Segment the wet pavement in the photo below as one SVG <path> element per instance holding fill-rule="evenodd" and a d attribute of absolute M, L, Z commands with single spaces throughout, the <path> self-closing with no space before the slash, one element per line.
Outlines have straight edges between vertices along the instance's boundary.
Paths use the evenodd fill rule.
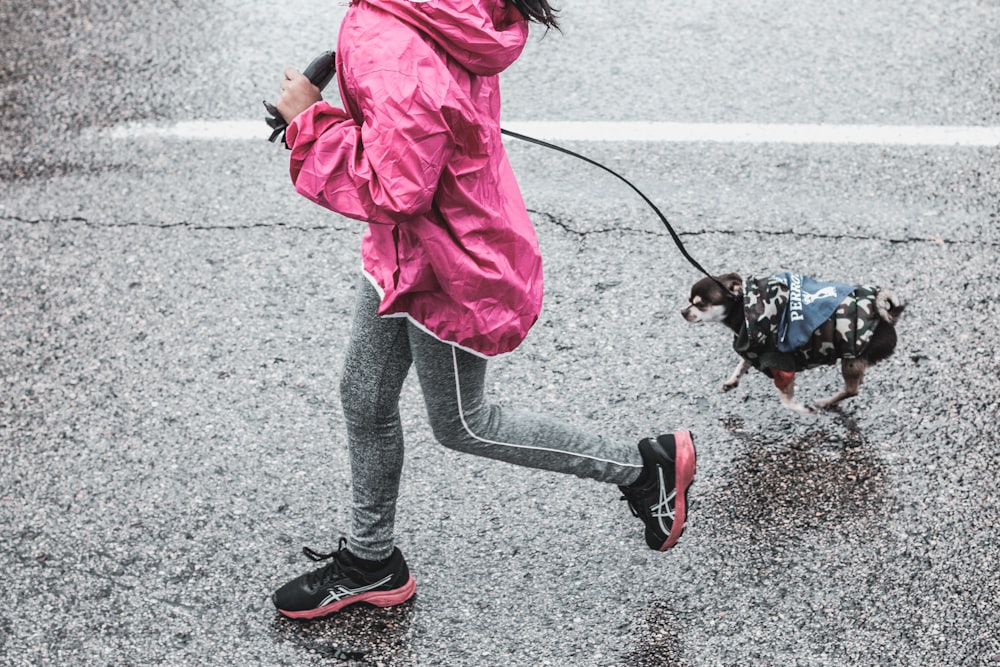
<path fill-rule="evenodd" d="M 698 273 L 686 265 L 653 215 L 623 185 L 563 156 L 514 142 L 508 146 L 546 256 L 547 295 L 543 317 L 522 349 L 492 365 L 489 388 L 496 398 L 630 439 L 661 430 L 691 428 L 698 444 L 699 469 L 688 531 L 671 553 L 652 553 L 614 488 L 455 454 L 433 443 L 415 381 L 406 384 L 402 406 L 408 446 L 397 538 L 417 581 L 417 597 L 395 609 L 350 608 L 330 619 L 301 623 L 278 618 L 268 598 L 272 589 L 310 567 L 300 548 L 330 549 L 347 526 L 348 473 L 337 387 L 358 277 L 360 228 L 297 199 L 287 181 L 284 152 L 262 141 L 188 141 L 158 137 L 112 140 L 106 131 L 126 121 L 252 118 L 277 66 L 305 59 L 284 36 L 316 7 L 294 2 L 280 16 L 264 7 L 183 3 L 151 9 L 122 4 L 2 4 L 0 91 L 7 121 L 0 130 L 0 450 L 0 665 L 298 665 L 1000 665 L 1000 493 L 997 488 L 1000 393 L 1000 152 L 997 148 L 593 143 L 573 146 L 629 174 L 669 214 L 692 254 L 708 267 L 756 274 L 790 267 L 823 278 L 891 284 L 908 302 L 896 355 L 870 371 L 860 395 L 835 412 L 805 419 L 782 409 L 771 384 L 757 373 L 726 395 L 718 389 L 736 361 L 725 329 L 688 325 L 678 314 Z M 862 46 L 887 35 L 898 50 L 873 48 L 869 70 L 815 87 L 832 120 L 843 121 L 868 98 L 893 121 L 999 124 L 998 73 L 983 64 L 1000 31 L 1000 11 L 982 3 L 959 3 L 947 15 L 897 6 L 896 28 L 853 32 Z M 604 70 L 643 71 L 650 56 L 636 45 L 617 62 L 582 64 L 582 32 L 610 41 L 611 19 L 593 2 L 581 2 L 563 34 L 544 37 L 508 77 L 508 118 L 531 118 L 530 79 L 599 67 L 581 87 L 555 80 L 542 107 L 564 98 L 567 117 L 586 119 L 607 101 L 600 82 L 630 83 Z M 637 104 L 649 119 L 718 114 L 725 62 L 704 63 L 702 87 L 685 93 L 671 70 Z M 689 72 L 700 62 L 686 39 L 708 32 L 753 55 L 753 31 L 817 40 L 816 31 L 775 31 L 774 22 L 739 26 L 688 7 L 671 20 L 680 41 L 663 49 Z M 762 90 L 784 100 L 781 113 L 817 121 L 809 99 L 782 88 L 802 79 L 758 55 Z M 835 392 L 840 374 L 832 367 L 799 375 L 799 394 L 806 401 Z M 924 80 L 949 81 L 942 96 L 894 66 L 920 45 Z M 816 58 L 863 57 L 838 42 L 835 28 Z M 733 95 L 729 106 L 759 120 L 764 98 Z M 809 2 L 786 15 L 792 29 L 826 8 Z M 311 23 L 301 42 L 320 45 L 325 33 Z M 893 85 L 869 93 L 859 84 L 882 77 Z M 660 16 L 653 0 L 636 6 L 639 16 Z"/>

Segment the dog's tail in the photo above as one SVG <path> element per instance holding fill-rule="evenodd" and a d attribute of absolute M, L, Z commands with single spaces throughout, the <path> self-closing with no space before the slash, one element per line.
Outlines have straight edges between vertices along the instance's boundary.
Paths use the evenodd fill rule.
<path fill-rule="evenodd" d="M 891 324 L 897 322 L 905 309 L 905 303 L 890 289 L 886 288 L 879 291 L 876 297 L 875 306 L 880 319 Z"/>

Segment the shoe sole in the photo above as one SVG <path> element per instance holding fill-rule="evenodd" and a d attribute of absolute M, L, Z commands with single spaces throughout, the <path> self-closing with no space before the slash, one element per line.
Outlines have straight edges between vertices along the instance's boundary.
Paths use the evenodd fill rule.
<path fill-rule="evenodd" d="M 414 578 L 411 574 L 406 584 L 399 588 L 381 591 L 372 591 L 346 598 L 324 606 L 313 609 L 298 611 L 289 611 L 278 609 L 280 613 L 287 617 L 295 619 L 313 619 L 323 617 L 334 613 L 352 604 L 364 602 L 379 607 L 387 607 L 397 605 L 407 601 L 415 594 L 416 586 Z"/>
<path fill-rule="evenodd" d="M 658 551 L 666 551 L 675 545 L 683 533 L 686 521 L 687 499 L 688 490 L 693 482 L 696 468 L 696 452 L 691 434 L 688 430 L 673 433 L 675 445 L 675 482 L 676 496 L 674 517 L 671 531 L 667 538 L 660 547 Z"/>

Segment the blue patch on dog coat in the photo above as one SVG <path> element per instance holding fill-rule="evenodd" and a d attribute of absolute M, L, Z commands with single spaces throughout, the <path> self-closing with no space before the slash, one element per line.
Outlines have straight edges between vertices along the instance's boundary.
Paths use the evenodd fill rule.
<path fill-rule="evenodd" d="M 855 290 L 856 286 L 838 282 L 819 282 L 809 277 L 787 272 L 775 277 L 789 287 L 788 302 L 779 322 L 777 348 L 779 352 L 790 353 L 806 344 L 816 329 L 832 315 L 842 301 Z"/>

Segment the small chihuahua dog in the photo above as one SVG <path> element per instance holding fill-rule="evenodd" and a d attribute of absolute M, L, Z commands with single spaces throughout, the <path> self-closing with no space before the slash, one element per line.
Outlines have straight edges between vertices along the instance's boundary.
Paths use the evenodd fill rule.
<path fill-rule="evenodd" d="M 732 375 L 722 386 L 723 391 L 733 390 L 750 367 L 754 367 L 771 377 L 778 390 L 782 405 L 801 414 L 815 414 L 815 410 L 799 403 L 794 397 L 795 372 L 840 361 L 845 387 L 838 394 L 814 402 L 815 408 L 830 409 L 845 399 L 857 395 L 867 367 L 891 356 L 897 343 L 895 325 L 904 309 L 902 302 L 888 289 L 839 283 L 820 283 L 804 276 L 788 273 L 762 278 L 748 277 L 744 280 L 738 273 L 703 278 L 692 286 L 688 305 L 680 313 L 690 323 L 719 322 L 734 332 L 734 348 L 742 358 Z"/>

